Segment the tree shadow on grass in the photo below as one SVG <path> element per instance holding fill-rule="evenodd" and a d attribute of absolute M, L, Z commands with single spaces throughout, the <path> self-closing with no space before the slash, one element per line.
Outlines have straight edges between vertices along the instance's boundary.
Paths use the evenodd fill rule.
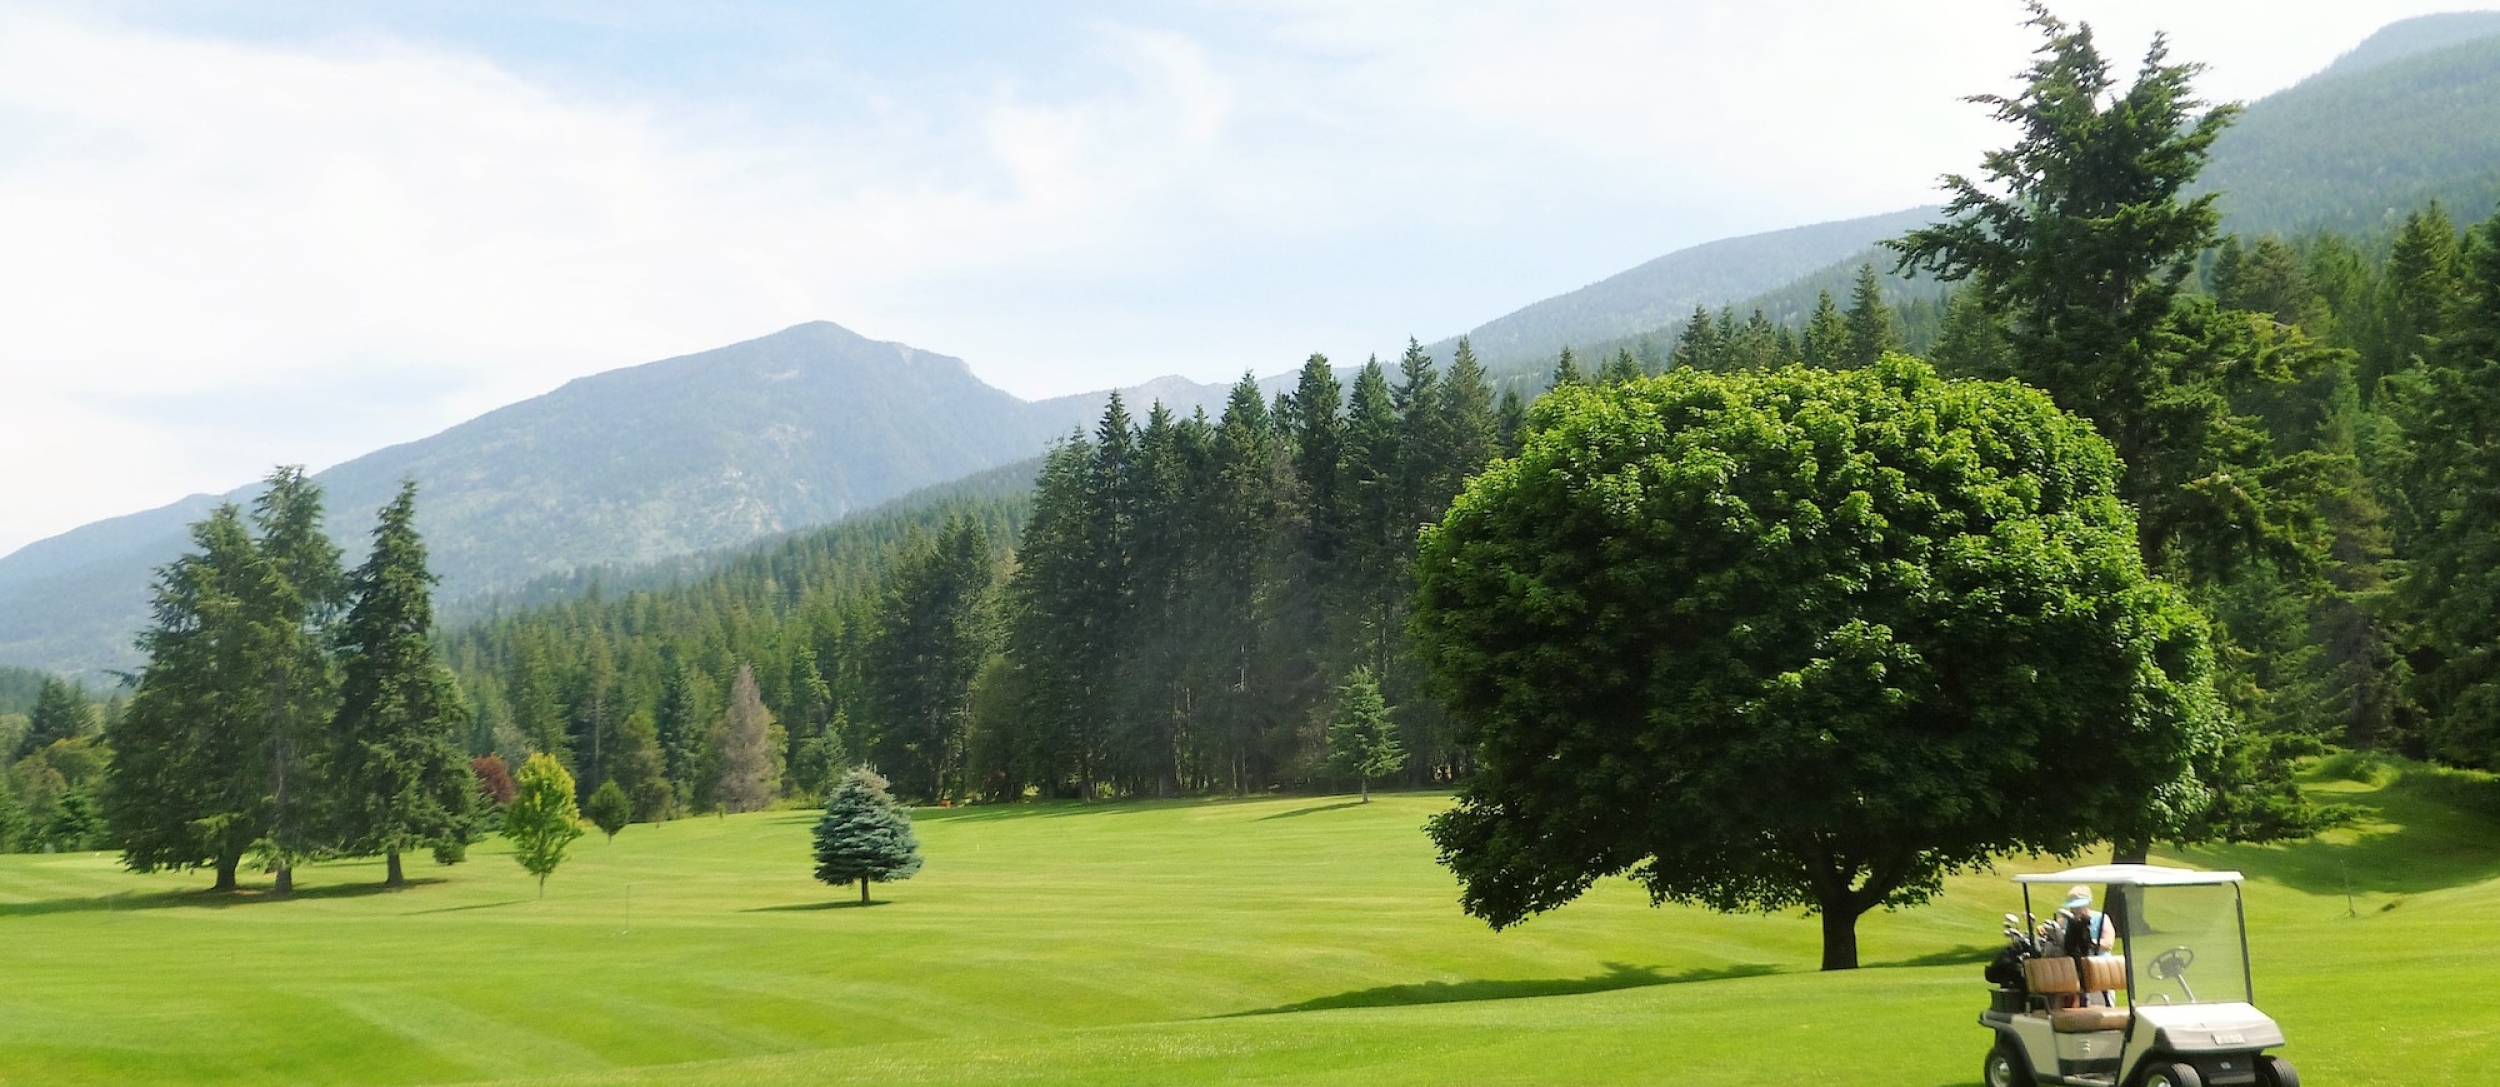
<path fill-rule="evenodd" d="M 491 902 L 444 907 L 424 910 L 411 911 L 403 916 L 416 916 L 454 912 L 463 912 L 527 904 L 532 899 L 510 899 Z"/>
<path fill-rule="evenodd" d="M 874 900 L 863 902 L 853 899 L 843 899 L 818 902 L 800 903 L 746 908 L 739 912 L 811 912 L 888 906 L 892 900 Z"/>
<path fill-rule="evenodd" d="M 1409 1006 L 1593 993 L 1679 983 L 1762 976 L 1777 972 L 1770 964 L 1747 963 L 1714 970 L 1693 970 L 1670 976 L 1650 967 L 1607 962 L 1606 972 L 1582 978 L 1569 978 L 1415 983 L 1352 991 L 1280 1006 L 1230 1013 L 1213 1018 L 1228 1018 L 1336 1009 Z"/>
<path fill-rule="evenodd" d="M 1259 817 L 1256 821 L 1269 821 L 1359 807 L 1365 802 L 1358 800 L 1350 800 L 1307 807 L 1298 808 Z"/>
<path fill-rule="evenodd" d="M 1905 959 L 1866 963 L 1870 967 L 1926 967 L 1983 964 L 1990 962 L 2002 950 L 2001 946 L 1962 945 L 1957 947 L 1933 952 Z"/>
<path fill-rule="evenodd" d="M 2448 770 L 2396 759 L 2328 759 L 2302 782 L 2315 800 L 2345 805 L 2354 816 L 2351 824 L 2309 839 L 2282 843 L 2217 845 L 2183 850 L 2177 853 L 2201 867 L 2242 869 L 2313 895 L 2338 895 L 2343 893 L 2414 894 L 2500 879 L 2500 781 L 2488 775 Z"/>
<path fill-rule="evenodd" d="M 124 894 L 0 904 L 0 918 L 39 916 L 69 913 L 137 911 L 176 908 L 222 909 L 257 904 L 361 898 L 446 882 L 440 877 L 408 879 L 406 888 L 389 888 L 374 882 L 303 887 L 283 896 L 258 887 L 231 892 L 189 889 L 141 894 Z"/>

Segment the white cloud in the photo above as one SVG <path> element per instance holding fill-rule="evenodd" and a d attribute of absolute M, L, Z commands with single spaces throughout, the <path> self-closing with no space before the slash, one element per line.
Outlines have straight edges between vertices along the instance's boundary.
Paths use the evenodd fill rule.
<path fill-rule="evenodd" d="M 832 50 L 884 48 L 865 24 L 821 53 L 776 57 L 769 100 L 687 96 L 613 72 L 586 84 L 490 60 L 496 43 L 389 36 L 251 42 L 190 36 L 75 13 L 0 16 L 0 552 L 88 520 L 250 480 L 276 461 L 328 464 L 602 369 L 709 347 L 817 317 L 968 358 L 987 379 L 1027 396 L 1061 393 L 1180 371 L 1204 378 L 1287 369 L 1307 351 L 1359 352 L 1450 333 L 1680 246 L 1738 233 L 1894 208 L 1931 198 L 1937 172 L 1968 168 L 1995 136 L 1962 94 L 2006 86 L 2033 42 L 2013 1 L 1593 3 L 1246 1 L 1204 9 L 1128 10 L 1017 54 L 914 54 L 882 68 Z M 2179 56 L 2211 61 L 2215 96 L 2251 97 L 2313 71 L 2382 22 L 2436 6 L 2078 0 L 2059 10 L 2095 22 L 2113 59 L 2129 68 L 2153 25 L 2171 26 Z"/>

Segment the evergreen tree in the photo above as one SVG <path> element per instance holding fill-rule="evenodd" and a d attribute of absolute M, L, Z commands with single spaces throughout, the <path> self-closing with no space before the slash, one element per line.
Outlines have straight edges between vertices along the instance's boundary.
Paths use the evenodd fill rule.
<path fill-rule="evenodd" d="M 1803 361 L 1809 366 L 1830 369 L 1844 367 L 1850 357 L 1850 330 L 1828 290 L 1819 291 L 1815 310 L 1806 327 L 1802 344 Z"/>
<path fill-rule="evenodd" d="M 1615 355 L 1611 356 L 1602 368 L 1598 376 L 1598 383 L 1602 385 L 1618 385 L 1636 381 L 1646 376 L 1639 362 L 1628 348 L 1619 348 Z"/>
<path fill-rule="evenodd" d="M 560 684 L 552 654 L 541 638 L 524 639 L 513 661 L 508 687 L 514 727 L 526 750 L 507 753 L 517 755 L 543 752 L 554 756 L 570 770 L 575 764 L 564 710 L 559 697 Z"/>
<path fill-rule="evenodd" d="M 2408 215 L 2392 246 L 2386 266 L 2384 315 L 2384 343 L 2366 355 L 2360 390 L 2366 402 L 2375 398 L 2382 378 L 2408 370 L 2430 351 L 2462 299 L 2460 292 L 2461 253 L 2454 224 L 2435 200 L 2424 209 Z"/>
<path fill-rule="evenodd" d="M 1775 368 L 1783 363 L 1777 340 L 1777 330 L 1761 309 L 1756 309 L 1743 323 L 1732 326 L 1724 353 L 1724 361 L 1729 368 L 1739 370 L 1759 370 Z"/>
<path fill-rule="evenodd" d="M 1704 307 L 1697 305 L 1681 330 L 1671 356 L 1673 368 L 1705 371 L 1723 369 L 1724 340 L 1719 337 L 1710 315 Z"/>
<path fill-rule="evenodd" d="M 1301 503 L 1307 514 L 1304 550 L 1322 567 L 1332 562 L 1345 542 L 1348 515 L 1344 496 L 1339 491 L 1339 464 L 1345 445 L 1344 393 L 1324 355 L 1313 354 L 1303 367 L 1281 423 L 1290 431 L 1295 478 L 1302 490 Z M 1462 339 L 1460 354 L 1472 366 L 1473 358 Z M 1177 472 L 1165 473 L 1165 480 L 1177 484 Z"/>
<path fill-rule="evenodd" d="M 908 812 L 888 794 L 886 780 L 864 766 L 849 772 L 828 798 L 826 808 L 814 831 L 815 876 L 834 887 L 857 881 L 862 905 L 869 902 L 869 883 L 909 879 L 923 863 Z"/>
<path fill-rule="evenodd" d="M 1934 365 L 1946 376 L 1962 378 L 2001 379 L 2012 376 L 2001 329 L 1977 292 L 1965 290 L 1952 293 L 1947 305 L 1946 315 L 1938 340 L 1932 351 Z"/>
<path fill-rule="evenodd" d="M 1381 693 L 1368 669 L 1358 668 L 1339 688 L 1336 708 L 1326 737 L 1330 764 L 1337 771 L 1357 778 L 1364 803 L 1368 803 L 1368 786 L 1371 780 L 1387 777 L 1403 769 L 1408 757 L 1391 724 Z"/>
<path fill-rule="evenodd" d="M 1504 456 L 1518 455 L 1526 427 L 1526 406 L 1516 389 L 1505 388 L 1494 417 L 1498 454 Z"/>
<path fill-rule="evenodd" d="M 1504 442 L 1490 384 L 1467 339 L 1462 337 L 1455 350 L 1451 367 L 1444 380 L 1444 394 L 1437 404 L 1444 418 L 1441 429 L 1447 439 L 1449 466 L 1437 486 L 1453 496 L 1471 474 L 1502 453 Z"/>
<path fill-rule="evenodd" d="M 1033 518 L 1026 526 L 1016 566 L 1008 586 L 1006 649 L 1022 668 L 1025 703 L 1011 735 L 1001 741 L 1009 762 L 997 768 L 1019 794 L 1026 783 L 1043 785 L 1060 794 L 1085 792 L 1091 781 L 1085 738 L 1101 714 L 1098 694 L 1109 679 L 1098 667 L 1106 655 L 1095 644 L 1107 620 L 1093 612 L 1099 597 L 1090 591 L 1099 565 L 1093 559 L 1094 537 L 1088 530 L 1086 482 L 1092 469 L 1092 444 L 1079 433 L 1050 453 L 1037 479 Z"/>
<path fill-rule="evenodd" d="M 297 465 L 274 470 L 253 509 L 259 571 L 243 601 L 258 644 L 248 675 L 235 678 L 261 687 L 261 715 L 255 737 L 261 749 L 259 835 L 252 850 L 274 872 L 273 891 L 283 894 L 292 890 L 294 866 L 327 850 L 331 836 L 324 825 L 343 801 L 325 770 L 333 755 L 331 725 L 337 708 L 337 678 L 329 654 L 345 589 L 339 550 L 322 529 L 322 492 Z"/>
<path fill-rule="evenodd" d="M 972 681 L 993 648 L 990 601 L 993 568 L 988 541 L 977 523 L 955 519 L 932 544 L 912 547 L 895 563 L 869 648 L 866 677 L 878 715 L 876 753 L 887 765 L 905 767 L 933 801 L 959 796 Z"/>
<path fill-rule="evenodd" d="M 9 762 L 29 752 L 39 750 L 57 741 L 80 739 L 94 735 L 101 729 L 100 717 L 81 689 L 56 677 L 46 675 L 41 681 L 36 701 L 31 709 L 29 727 L 17 751 L 0 751 Z"/>
<path fill-rule="evenodd" d="M 2217 302 L 2225 308 L 2253 312 L 2267 316 L 2279 324 L 2317 325 L 2313 310 L 2317 302 L 2297 255 L 2278 238 L 2270 235 L 2260 237 L 2225 273 L 2218 262 L 2214 286 Z M 2227 252 L 2241 253 L 2237 237 L 2233 238 Z"/>
<path fill-rule="evenodd" d="M 543 897 L 545 880 L 561 863 L 570 844 L 583 835 L 573 776 L 551 755 L 543 752 L 530 756 L 514 779 L 515 797 L 502 814 L 502 833 L 512 844 L 516 861 L 537 879 L 539 897 Z"/>
<path fill-rule="evenodd" d="M 662 645 L 660 667 L 660 690 L 654 712 L 655 735 L 677 799 L 672 806 L 689 809 L 706 789 L 699 786 L 702 749 L 707 735 L 706 724 L 714 715 L 713 690 L 705 678 L 674 645 Z M 526 656 L 531 650 L 525 642 L 521 652 Z"/>
<path fill-rule="evenodd" d="M 1985 158 L 1990 190 L 1965 177 L 1948 176 L 1948 220 L 1893 241 L 1903 269 L 1924 268 L 1967 287 L 2001 323 L 2016 377 L 2049 392 L 2061 406 L 2090 418 L 2116 445 L 2125 469 L 2125 496 L 2137 505 L 2146 561 L 2163 570 L 2224 571 L 2246 550 L 2246 528 L 2283 522 L 2261 465 L 2244 462 L 2263 451 L 2229 409 L 2224 381 L 2238 376 L 2244 325 L 2179 302 L 2182 283 L 2214 236 L 2216 193 L 2182 199 L 2221 131 L 2239 111 L 2233 104 L 2206 109 L 2190 86 L 2201 65 L 2168 63 L 2166 40 L 2155 37 L 2136 82 L 2121 90 L 2085 27 L 2071 28 L 2034 2 L 2031 22 L 2046 38 L 2018 96 L 1977 96 L 2020 133 L 2014 145 Z"/>
<path fill-rule="evenodd" d="M 1871 264 L 1861 264 L 1852 291 L 1852 303 L 1846 317 L 1848 332 L 1847 349 L 1843 365 L 1854 368 L 1870 366 L 1887 352 L 1901 350 L 1902 343 L 1892 310 L 1883 301 L 1879 277 Z"/>
<path fill-rule="evenodd" d="M 633 821 L 650 822 L 668 818 L 674 806 L 674 799 L 652 713 L 646 710 L 636 710 L 627 717 L 619 732 L 619 744 L 610 781 L 618 784 L 628 799 Z"/>
<path fill-rule="evenodd" d="M 2500 767 L 2500 503 L 2493 500 L 2500 492 L 2500 214 L 2476 227 L 2460 267 L 2462 296 L 2406 410 L 2417 496 L 2413 501 L 2412 556 L 2403 584 L 2403 604 L 2414 621 L 2418 675 L 2413 688 L 2429 712 L 2423 731 L 2431 753 L 2467 765 Z"/>
<path fill-rule="evenodd" d="M 340 633 L 341 695 L 336 720 L 336 785 L 343 802 L 341 836 L 349 852 L 384 852 L 387 887 L 405 886 L 402 851 L 469 838 L 478 793 L 460 742 L 467 725 L 455 679 L 438 661 L 432 642 L 431 574 L 424 544 L 414 525 L 416 484 L 409 480 L 380 514 L 369 559 L 348 578 L 350 606 Z"/>
<path fill-rule="evenodd" d="M 1556 365 L 1549 380 L 1549 389 L 1557 389 L 1571 386 L 1587 384 L 1587 379 L 1579 367 L 1570 348 L 1567 346 L 1561 349 Z"/>
<path fill-rule="evenodd" d="M 727 708 L 713 731 L 713 752 L 717 775 L 711 797 L 716 808 L 725 813 L 741 813 L 761 810 L 779 796 L 783 769 L 780 762 L 782 745 L 773 734 L 774 721 L 762 702 L 752 665 L 741 664 L 733 683 Z"/>

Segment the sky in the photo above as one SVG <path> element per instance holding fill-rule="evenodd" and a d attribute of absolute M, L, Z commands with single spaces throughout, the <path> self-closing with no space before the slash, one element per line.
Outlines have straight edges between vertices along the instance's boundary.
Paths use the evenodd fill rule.
<path fill-rule="evenodd" d="M 450 0 L 421 4 L 320 0 L 0 0 L 0 554 L 91 521 L 236 487 L 285 462 L 320 469 L 608 369 L 704 350 L 817 319 L 964 359 L 983 380 L 1028 399 L 1126 385 L 1173 372 L 1206 382 L 1289 370 L 1314 351 L 1346 361 L 1449 335 L 1691 244 L 1932 202 L 1940 173 L 1968 170 L 2003 137 L 1963 95 L 2008 90 L 2037 40 L 2016 0 L 1631 0 L 1524 4 L 1471 0 L 1210 0 L 1200 3 L 958 3 L 945 0 Z M 2158 28 L 2214 100 L 2253 100 L 2318 70 L 2386 23 L 2473 0 L 2061 0 L 2059 15 L 2091 24 L 2116 67 L 2129 72 Z"/>

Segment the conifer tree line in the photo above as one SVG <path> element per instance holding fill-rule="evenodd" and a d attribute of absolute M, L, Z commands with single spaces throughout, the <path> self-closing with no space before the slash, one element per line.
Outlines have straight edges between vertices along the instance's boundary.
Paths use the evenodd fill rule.
<path fill-rule="evenodd" d="M 275 891 L 290 890 L 295 867 L 322 856 L 382 854 L 391 886 L 405 884 L 402 853 L 421 848 L 453 861 L 478 833 L 476 784 L 463 749 L 464 704 L 432 644 L 431 576 L 414 524 L 416 486 L 408 482 L 377 518 L 369 559 L 350 572 L 322 527 L 322 494 L 299 468 L 280 468 L 248 512 L 228 503 L 191 528 L 192 551 L 159 570 L 141 648 L 148 657 L 125 710 L 105 733 L 111 754 L 100 786 L 105 838 L 134 870 L 211 868 L 219 890 L 233 890 L 245 863 L 273 873 Z"/>
<path fill-rule="evenodd" d="M 1217 416 L 1179 416 L 1157 403 L 1140 423 L 1115 396 L 1092 433 L 1074 435 L 1047 458 L 1001 607 L 1000 654 L 977 677 L 968 745 L 968 793 L 993 798 L 1247 792 L 1355 776 L 1330 770 L 1327 733 L 1338 690 L 1357 671 L 1367 671 L 1412 759 L 1407 781 L 1444 780 L 1466 772 L 1467 756 L 1426 694 L 1405 633 L 1416 531 L 1440 516 L 1467 476 L 1506 448 L 1517 402 L 1497 405 L 1484 371 L 1462 341 L 1447 372 L 1411 341 L 1394 377 L 1374 358 L 1345 389 L 1324 357 L 1309 358 L 1291 390 L 1271 400 L 1245 375 Z"/>
<path fill-rule="evenodd" d="M 464 741 L 471 754 L 506 768 L 545 753 L 571 772 L 584 805 L 610 783 L 625 795 L 633 822 L 700 813 L 756 811 L 785 799 L 816 803 L 857 764 L 875 765 L 918 799 L 952 795 L 961 776 L 965 689 L 987 655 L 997 581 L 1031 503 L 1028 494 L 960 497 L 802 533 L 737 558 L 688 583 L 609 596 L 594 588 L 576 600 L 485 620 L 447 634 L 443 648 L 474 711 Z"/>
<path fill-rule="evenodd" d="M 790 537 L 679 585 L 514 611 L 436 638 L 411 490 L 383 512 L 369 561 L 351 573 L 321 530 L 321 494 L 299 470 L 280 470 L 250 511 L 226 506 L 192 529 L 193 552 L 160 571 L 136 686 L 102 704 L 64 681 L 0 673 L 26 712 L 0 714 L 0 848 L 120 848 L 134 868 L 211 866 L 226 887 L 246 861 L 276 873 L 339 852 L 400 856 L 421 848 L 452 858 L 479 829 L 478 797 L 509 798 L 513 769 L 540 755 L 569 774 L 581 805 L 642 820 L 818 799 L 864 765 L 912 800 L 1146 796 L 1449 781 L 1470 774 L 1469 754 L 1431 696 L 1406 633 L 1416 536 L 1487 461 L 1520 449 L 1530 387 L 1635 381 L 1665 369 L 1862 368 L 1891 350 L 1920 351 L 1948 376 L 2014 379 L 2040 388 L 2114 444 L 2145 560 L 2215 619 L 2223 694 L 2243 727 L 2209 778 L 2219 799 L 2194 833 L 2258 838 L 2315 824 L 2289 789 L 2288 758 L 2326 742 L 2500 769 L 2500 214 L 2464 231 L 2435 203 L 2378 236 L 2221 237 L 2216 194 L 2184 196 L 2234 106 L 2207 106 L 2157 43 L 2133 85 L 2122 88 L 2082 33 L 2033 8 L 2046 40 L 2021 94 L 1980 98 L 2020 135 L 1973 179 L 1950 177 L 1946 220 L 1893 242 L 1899 264 L 1954 286 L 1941 300 L 1887 301 L 1875 266 L 1861 266 L 1845 302 L 1826 294 L 1795 324 L 1698 308 L 1680 327 L 1496 386 L 1462 340 L 1446 368 L 1411 341 L 1393 370 L 1372 359 L 1347 387 L 1319 355 L 1274 399 L 1245 376 L 1215 416 L 1109 401 L 1100 420 L 1043 457 L 1030 494 L 957 498 Z"/>

